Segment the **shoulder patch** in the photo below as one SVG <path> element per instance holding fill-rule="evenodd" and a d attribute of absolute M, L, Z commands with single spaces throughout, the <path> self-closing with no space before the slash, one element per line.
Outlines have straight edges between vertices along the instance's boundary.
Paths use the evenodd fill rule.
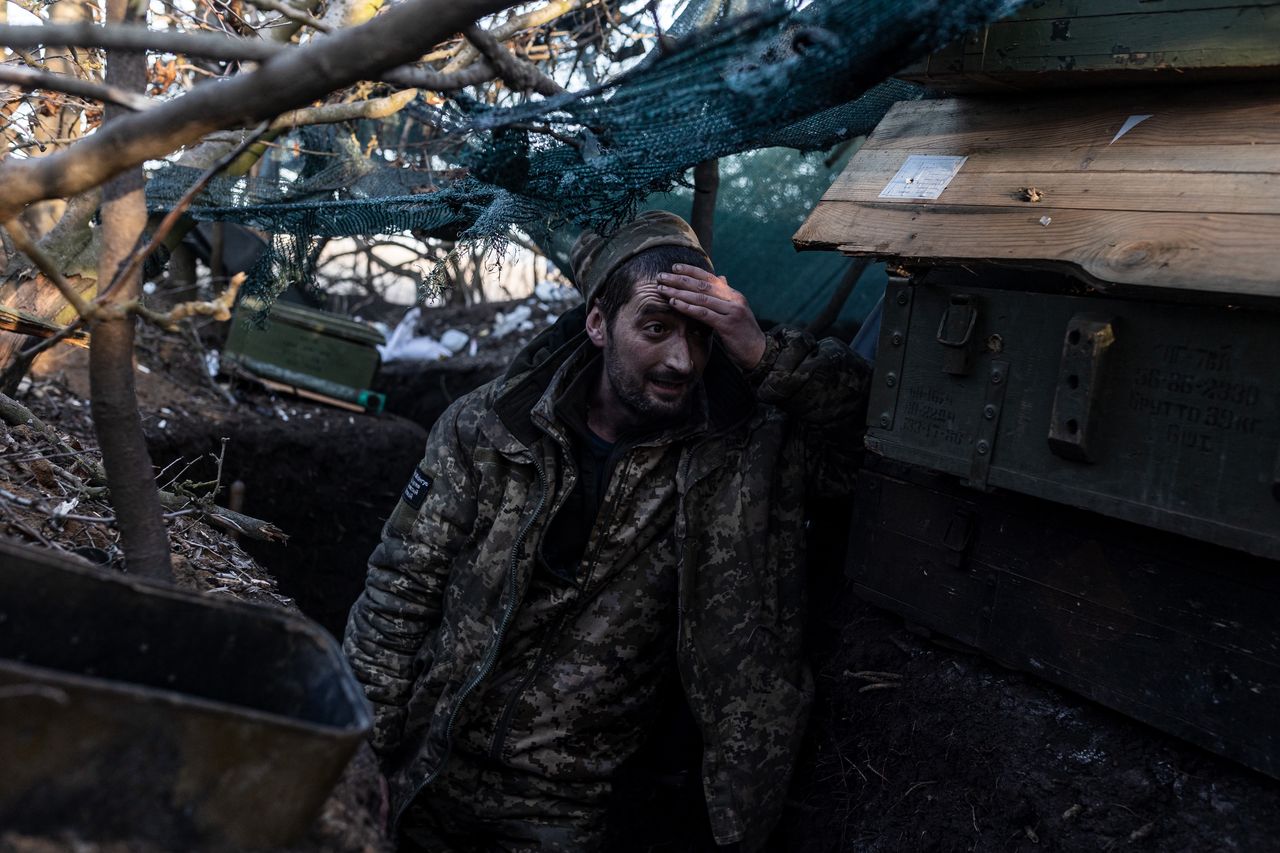
<path fill-rule="evenodd" d="M 416 511 L 420 509 L 433 483 L 433 478 L 419 468 L 415 468 L 402 496 L 402 500 Z"/>

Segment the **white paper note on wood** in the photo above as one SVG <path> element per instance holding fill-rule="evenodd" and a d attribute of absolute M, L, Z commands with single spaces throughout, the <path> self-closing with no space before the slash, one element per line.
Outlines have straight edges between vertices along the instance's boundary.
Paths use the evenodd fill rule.
<path fill-rule="evenodd" d="M 878 196 L 882 198 L 901 199 L 937 199 L 967 161 L 967 156 L 909 155 L 902 166 Z"/>

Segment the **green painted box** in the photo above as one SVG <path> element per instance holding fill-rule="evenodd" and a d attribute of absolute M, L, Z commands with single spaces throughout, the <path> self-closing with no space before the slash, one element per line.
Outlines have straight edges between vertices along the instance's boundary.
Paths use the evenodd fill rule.
<path fill-rule="evenodd" d="M 1098 85 L 1139 85 L 1160 81 L 1186 82 L 1280 78 L 1280 1 L 1242 2 L 1238 0 L 1031 0 L 1010 18 L 993 24 L 937 52 L 898 75 L 904 79 L 953 92 L 970 92 Z"/>
<path fill-rule="evenodd" d="M 1078 288 L 1079 294 L 1051 291 L 1042 273 L 1012 273 L 1023 282 L 1021 288 L 994 288 L 988 271 L 893 279 L 886 295 L 869 416 L 868 449 L 885 457 L 954 475 L 977 489 L 1003 488 L 1275 559 L 1280 558 L 1280 310 L 1275 304 L 1246 307 L 1104 296 Z"/>
<path fill-rule="evenodd" d="M 263 326 L 258 325 L 244 306 L 237 307 L 222 357 L 224 368 L 234 366 L 271 381 L 368 408 L 381 409 L 380 396 L 369 391 L 380 363 L 377 346 L 386 342 L 382 334 L 366 324 L 332 313 L 284 302 L 276 302 Z"/>

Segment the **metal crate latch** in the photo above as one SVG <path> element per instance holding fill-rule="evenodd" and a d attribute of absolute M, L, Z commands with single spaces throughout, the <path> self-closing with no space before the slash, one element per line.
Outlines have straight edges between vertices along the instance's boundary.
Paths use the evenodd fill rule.
<path fill-rule="evenodd" d="M 1104 365 L 1109 351 L 1116 340 L 1114 318 L 1081 312 L 1072 317 L 1065 332 L 1058 382 L 1056 388 L 1048 434 L 1048 444 L 1053 453 L 1065 459 L 1082 462 L 1095 462 L 1097 455 L 1097 423 Z"/>
<path fill-rule="evenodd" d="M 936 336 L 937 342 L 947 348 L 944 352 L 942 369 L 944 373 L 955 376 L 967 376 L 971 372 L 970 343 L 977 319 L 977 310 L 973 303 L 972 296 L 965 294 L 955 294 L 950 297 L 950 303 L 940 321 Z"/>

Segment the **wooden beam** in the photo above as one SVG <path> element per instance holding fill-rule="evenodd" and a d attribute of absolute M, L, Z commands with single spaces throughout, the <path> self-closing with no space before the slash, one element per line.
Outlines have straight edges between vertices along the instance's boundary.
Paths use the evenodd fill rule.
<path fill-rule="evenodd" d="M 1280 215 L 1073 210 L 1049 207 L 987 208 L 938 204 L 910 205 L 823 202 L 793 239 L 799 249 L 834 248 L 847 254 L 944 263 L 988 261 L 1061 271 L 1072 267 L 1093 283 L 1114 283 L 1280 297 Z"/>

